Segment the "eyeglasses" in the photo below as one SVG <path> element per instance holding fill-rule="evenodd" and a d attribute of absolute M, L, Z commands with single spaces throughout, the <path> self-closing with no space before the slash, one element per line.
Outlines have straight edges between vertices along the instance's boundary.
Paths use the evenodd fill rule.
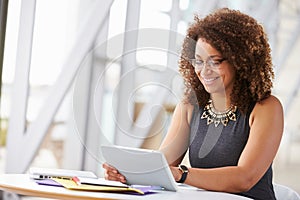
<path fill-rule="evenodd" d="M 205 66 L 206 66 L 211 69 L 213 70 L 215 69 L 219 69 L 220 66 L 222 62 L 228 60 L 225 58 L 221 58 L 223 59 L 209 59 L 205 61 L 198 59 L 190 59 L 190 63 L 192 64 L 195 70 L 195 71 L 199 71 L 203 69 L 204 67 Z"/>

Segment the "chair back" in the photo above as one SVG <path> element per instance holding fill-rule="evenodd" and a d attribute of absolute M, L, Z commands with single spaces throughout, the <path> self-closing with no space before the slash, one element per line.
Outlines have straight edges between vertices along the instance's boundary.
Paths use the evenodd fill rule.
<path fill-rule="evenodd" d="M 277 200 L 300 200 L 300 197 L 298 193 L 292 189 L 286 186 L 274 183 L 273 185 L 275 194 Z"/>

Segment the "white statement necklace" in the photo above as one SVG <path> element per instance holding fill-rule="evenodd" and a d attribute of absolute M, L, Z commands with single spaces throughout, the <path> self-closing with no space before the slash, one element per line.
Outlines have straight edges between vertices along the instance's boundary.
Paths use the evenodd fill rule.
<path fill-rule="evenodd" d="M 213 122 L 216 128 L 219 124 L 223 124 L 223 126 L 227 126 L 229 122 L 229 120 L 234 121 L 236 121 L 236 113 L 237 107 L 232 105 L 230 108 L 223 112 L 220 112 L 216 111 L 214 107 L 213 108 L 212 100 L 209 100 L 205 107 L 201 117 L 201 119 L 207 119 L 207 125 L 209 125 Z"/>

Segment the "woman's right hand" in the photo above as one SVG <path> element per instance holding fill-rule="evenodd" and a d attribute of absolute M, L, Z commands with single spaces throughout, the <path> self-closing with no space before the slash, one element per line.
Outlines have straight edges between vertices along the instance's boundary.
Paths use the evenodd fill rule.
<path fill-rule="evenodd" d="M 103 163 L 102 166 L 105 170 L 104 177 L 107 180 L 118 181 L 124 183 L 126 183 L 126 178 L 115 168 L 106 163 Z"/>

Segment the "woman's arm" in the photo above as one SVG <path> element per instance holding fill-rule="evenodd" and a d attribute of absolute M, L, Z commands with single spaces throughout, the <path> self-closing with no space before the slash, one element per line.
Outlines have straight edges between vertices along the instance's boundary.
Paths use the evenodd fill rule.
<path fill-rule="evenodd" d="M 255 105 L 249 119 L 250 131 L 249 138 L 245 147 L 241 155 L 237 166 L 232 166 L 217 168 L 206 169 L 196 168 L 190 168 L 189 173 L 185 182 L 187 184 L 209 190 L 232 192 L 239 192 L 246 191 L 253 187 L 257 183 L 267 170 L 271 164 L 277 152 L 282 136 L 284 123 L 283 122 L 283 110 L 281 104 L 277 98 L 271 95 L 270 97 Z M 180 172 L 176 167 L 171 167 L 175 180 L 179 180 L 181 176 Z"/>
<path fill-rule="evenodd" d="M 161 146 L 160 145 L 160 149 L 164 154 L 170 166 L 178 166 L 181 162 L 188 148 L 189 144 L 190 122 L 192 117 L 193 107 L 191 104 L 180 102 L 176 107 L 174 111 L 172 119 L 167 135 L 164 140 Z"/>

